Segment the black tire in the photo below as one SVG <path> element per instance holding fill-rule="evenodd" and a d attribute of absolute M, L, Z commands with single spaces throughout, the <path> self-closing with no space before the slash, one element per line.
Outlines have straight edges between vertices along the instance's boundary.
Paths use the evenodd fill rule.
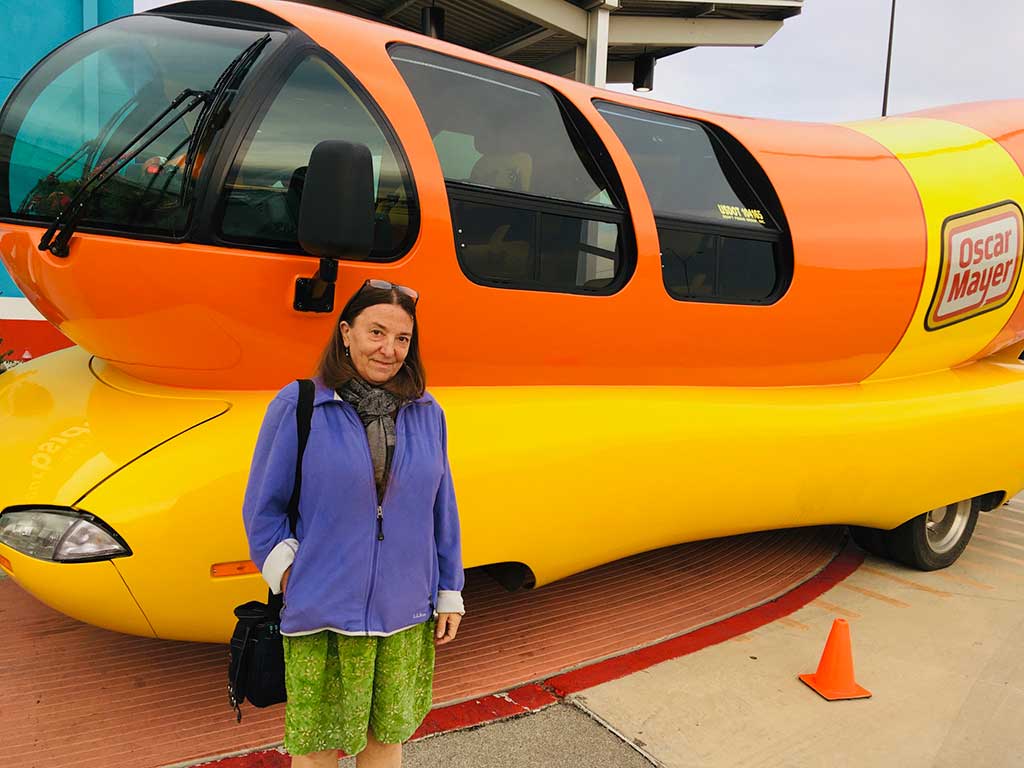
<path fill-rule="evenodd" d="M 955 562 L 968 544 L 978 520 L 979 505 L 970 499 L 944 506 L 918 516 L 890 531 L 870 528 L 851 527 L 851 535 L 860 546 L 875 555 L 895 560 L 917 569 L 927 571 L 945 568 Z"/>

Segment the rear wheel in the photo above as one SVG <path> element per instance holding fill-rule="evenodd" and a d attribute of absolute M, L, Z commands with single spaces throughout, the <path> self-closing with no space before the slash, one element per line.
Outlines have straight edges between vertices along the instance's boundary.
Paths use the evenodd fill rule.
<path fill-rule="evenodd" d="M 969 542 L 978 519 L 979 507 L 971 498 L 940 507 L 918 516 L 891 531 L 851 526 L 851 533 L 855 541 L 864 549 L 878 556 L 897 560 L 920 570 L 934 570 L 944 568 L 955 562 Z"/>

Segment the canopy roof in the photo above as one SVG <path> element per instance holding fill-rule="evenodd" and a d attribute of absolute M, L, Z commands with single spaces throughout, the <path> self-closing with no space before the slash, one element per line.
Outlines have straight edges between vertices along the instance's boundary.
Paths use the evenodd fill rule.
<path fill-rule="evenodd" d="M 620 82 L 629 81 L 633 60 L 644 52 L 660 57 L 701 45 L 726 46 L 757 46 L 766 43 L 781 27 L 784 19 L 800 14 L 804 0 L 730 0 L 726 2 L 693 2 L 678 0 L 440 0 L 306 0 L 311 3 L 421 32 L 421 10 L 432 5 L 445 9 L 445 39 L 450 42 L 525 65 L 602 85 L 605 81 Z"/>

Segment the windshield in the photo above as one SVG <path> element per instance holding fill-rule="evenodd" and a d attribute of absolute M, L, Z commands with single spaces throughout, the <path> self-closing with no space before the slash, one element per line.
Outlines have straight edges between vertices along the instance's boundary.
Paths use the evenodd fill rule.
<path fill-rule="evenodd" d="M 12 97 L 0 118 L 0 214 L 35 221 L 52 220 L 87 180 L 153 120 L 182 89 L 209 90 L 221 72 L 244 48 L 267 33 L 259 30 L 230 28 L 209 22 L 144 15 L 124 18 L 88 32 L 56 51 L 34 71 Z M 182 196 L 185 160 L 190 136 L 199 111 L 185 115 L 99 189 L 87 202 L 81 220 L 83 225 L 175 236 L 183 234 L 188 224 L 191 196 Z M 269 47 L 279 45 L 285 33 L 274 31 Z"/>

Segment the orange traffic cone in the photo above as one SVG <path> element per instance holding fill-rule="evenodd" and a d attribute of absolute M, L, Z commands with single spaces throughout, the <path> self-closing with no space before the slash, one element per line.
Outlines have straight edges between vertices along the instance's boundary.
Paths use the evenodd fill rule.
<path fill-rule="evenodd" d="M 816 672 L 812 674 L 798 675 L 799 679 L 829 701 L 871 697 L 871 692 L 855 683 L 849 628 L 846 619 L 835 619 L 830 632 Z"/>

